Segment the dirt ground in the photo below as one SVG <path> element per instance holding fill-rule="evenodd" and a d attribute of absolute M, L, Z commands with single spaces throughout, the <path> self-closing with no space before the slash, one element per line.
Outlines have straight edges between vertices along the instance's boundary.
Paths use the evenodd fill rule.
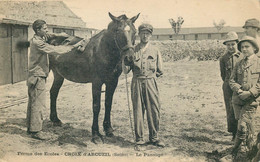
<path fill-rule="evenodd" d="M 0 153 L 0 162 L 8 161 L 28 161 L 41 160 L 48 161 L 52 160 L 57 161 L 94 161 L 104 160 L 108 161 L 121 160 L 134 161 L 139 160 L 148 161 L 231 161 L 229 154 L 233 145 L 231 134 L 227 132 L 226 119 L 226 115 L 221 87 L 222 83 L 219 72 L 219 65 L 218 61 L 209 61 L 201 62 L 184 60 L 171 63 L 165 63 L 164 76 L 158 79 L 162 106 L 161 111 L 160 137 L 166 144 L 166 148 L 157 148 L 151 145 L 142 146 L 140 151 L 134 151 L 133 138 L 129 120 L 129 113 L 127 105 L 126 89 L 124 80 L 121 81 L 117 88 L 114 96 L 112 112 L 112 123 L 114 130 L 115 137 L 111 138 L 105 137 L 105 144 L 94 145 L 91 141 L 92 109 L 91 84 L 79 84 L 66 81 L 61 89 L 58 99 L 58 114 L 64 125 L 61 127 L 54 127 L 49 119 L 49 98 L 47 101 L 47 106 L 44 112 L 44 131 L 50 132 L 56 135 L 58 139 L 43 142 L 32 138 L 26 133 L 26 126 L 25 121 L 27 102 L 27 90 L 26 83 L 22 82 L 11 85 L 0 86 Z M 99 120 L 100 132 L 104 135 L 102 125 L 104 114 L 104 94 L 102 94 L 102 106 Z M 255 127 L 257 132 L 260 131 L 260 122 L 256 122 L 260 120 L 260 114 L 258 109 L 255 121 Z M 52 76 L 49 76 L 47 84 L 47 90 L 49 90 L 52 82 Z M 245 161 L 244 152 L 241 152 L 240 161 Z M 148 139 L 148 130 L 146 125 L 145 132 L 146 141 Z"/>

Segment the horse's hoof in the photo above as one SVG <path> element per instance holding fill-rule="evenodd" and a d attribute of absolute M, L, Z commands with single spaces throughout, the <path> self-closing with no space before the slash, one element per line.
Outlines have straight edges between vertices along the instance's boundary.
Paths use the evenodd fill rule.
<path fill-rule="evenodd" d="M 98 137 L 99 138 L 93 137 L 92 136 L 91 142 L 93 142 L 95 144 L 102 144 L 104 142 Z"/>
<path fill-rule="evenodd" d="M 105 124 L 103 125 L 105 134 L 107 137 L 112 137 L 115 135 L 113 133 L 114 131 L 110 124 L 108 125 Z"/>
<path fill-rule="evenodd" d="M 98 132 L 97 132 L 93 134 L 92 137 L 91 142 L 95 143 L 96 144 L 104 143 L 104 139 L 102 135 Z"/>
<path fill-rule="evenodd" d="M 53 126 L 57 126 L 61 127 L 63 124 L 60 120 L 58 121 L 53 122 Z"/>
<path fill-rule="evenodd" d="M 105 133 L 107 137 L 114 137 L 114 136 L 113 132 L 107 131 Z"/>

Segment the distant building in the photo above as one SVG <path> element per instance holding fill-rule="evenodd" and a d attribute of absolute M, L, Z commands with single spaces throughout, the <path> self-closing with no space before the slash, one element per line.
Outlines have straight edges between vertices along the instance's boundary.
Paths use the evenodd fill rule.
<path fill-rule="evenodd" d="M 61 32 L 65 32 L 70 35 L 85 37 L 85 36 L 90 37 L 94 35 L 97 31 L 96 29 L 86 28 L 86 24 L 81 18 L 76 15 L 61 1 L 0 1 L 0 23 L 11 24 L 21 25 L 25 25 L 29 26 L 28 31 L 28 38 L 31 39 L 34 33 L 31 26 L 33 22 L 37 19 L 42 19 L 46 21 L 50 32 L 54 32 L 58 33 Z"/>
<path fill-rule="evenodd" d="M 218 39 L 216 40 L 221 40 L 225 39 L 226 34 L 230 31 L 236 31 L 240 39 L 244 34 L 244 31 L 242 27 L 234 27 L 226 26 L 219 31 L 214 27 L 208 27 L 188 28 L 182 28 L 179 33 L 180 34 L 175 34 L 172 28 L 154 28 L 154 30 L 152 40 L 207 40 L 207 39 L 211 40 Z"/>
<path fill-rule="evenodd" d="M 61 1 L 36 1 L 38 2 L 30 1 L 0 1 L 0 77 L 0 85 L 5 84 L 14 83 L 25 80 L 27 78 L 28 64 L 28 48 L 23 48 L 18 44 L 21 42 L 25 42 L 29 40 L 33 37 L 34 33 L 32 27 L 32 23 L 37 19 L 42 19 L 47 22 L 49 31 L 56 33 L 64 32 L 71 35 L 90 38 L 98 32 L 96 29 L 86 28 L 86 24 L 81 18 L 76 15 Z"/>

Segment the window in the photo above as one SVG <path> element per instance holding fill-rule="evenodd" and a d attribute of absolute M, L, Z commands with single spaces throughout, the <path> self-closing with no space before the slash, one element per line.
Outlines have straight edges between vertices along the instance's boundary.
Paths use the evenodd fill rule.
<path fill-rule="evenodd" d="M 186 40 L 185 35 L 183 35 L 183 40 Z"/>
<path fill-rule="evenodd" d="M 13 37 L 17 38 L 23 35 L 24 33 L 24 29 L 22 28 L 13 28 L 12 32 L 13 36 Z"/>
<path fill-rule="evenodd" d="M 198 40 L 198 34 L 195 34 L 195 40 Z"/>
<path fill-rule="evenodd" d="M 171 35 L 169 35 L 169 39 L 172 40 L 173 36 Z"/>
<path fill-rule="evenodd" d="M 53 28 L 53 32 L 56 33 L 62 33 L 63 32 L 69 35 L 74 36 L 74 30 L 73 29 L 69 29 L 57 28 Z"/>
<path fill-rule="evenodd" d="M 226 34 L 225 33 L 221 33 L 221 38 L 224 38 Z"/>
<path fill-rule="evenodd" d="M 211 34 L 208 34 L 208 39 L 211 39 Z"/>

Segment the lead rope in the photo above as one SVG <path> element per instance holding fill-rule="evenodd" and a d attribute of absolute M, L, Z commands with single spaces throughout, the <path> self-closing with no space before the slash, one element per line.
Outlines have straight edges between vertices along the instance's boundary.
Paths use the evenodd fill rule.
<path fill-rule="evenodd" d="M 128 87 L 127 74 L 125 74 L 126 87 L 127 97 L 127 101 L 129 113 L 130 124 L 133 138 L 134 142 L 134 150 L 139 151 L 140 151 L 140 149 L 136 143 L 134 132 L 133 124 L 132 123 L 132 119 L 130 106 L 129 95 Z"/>

